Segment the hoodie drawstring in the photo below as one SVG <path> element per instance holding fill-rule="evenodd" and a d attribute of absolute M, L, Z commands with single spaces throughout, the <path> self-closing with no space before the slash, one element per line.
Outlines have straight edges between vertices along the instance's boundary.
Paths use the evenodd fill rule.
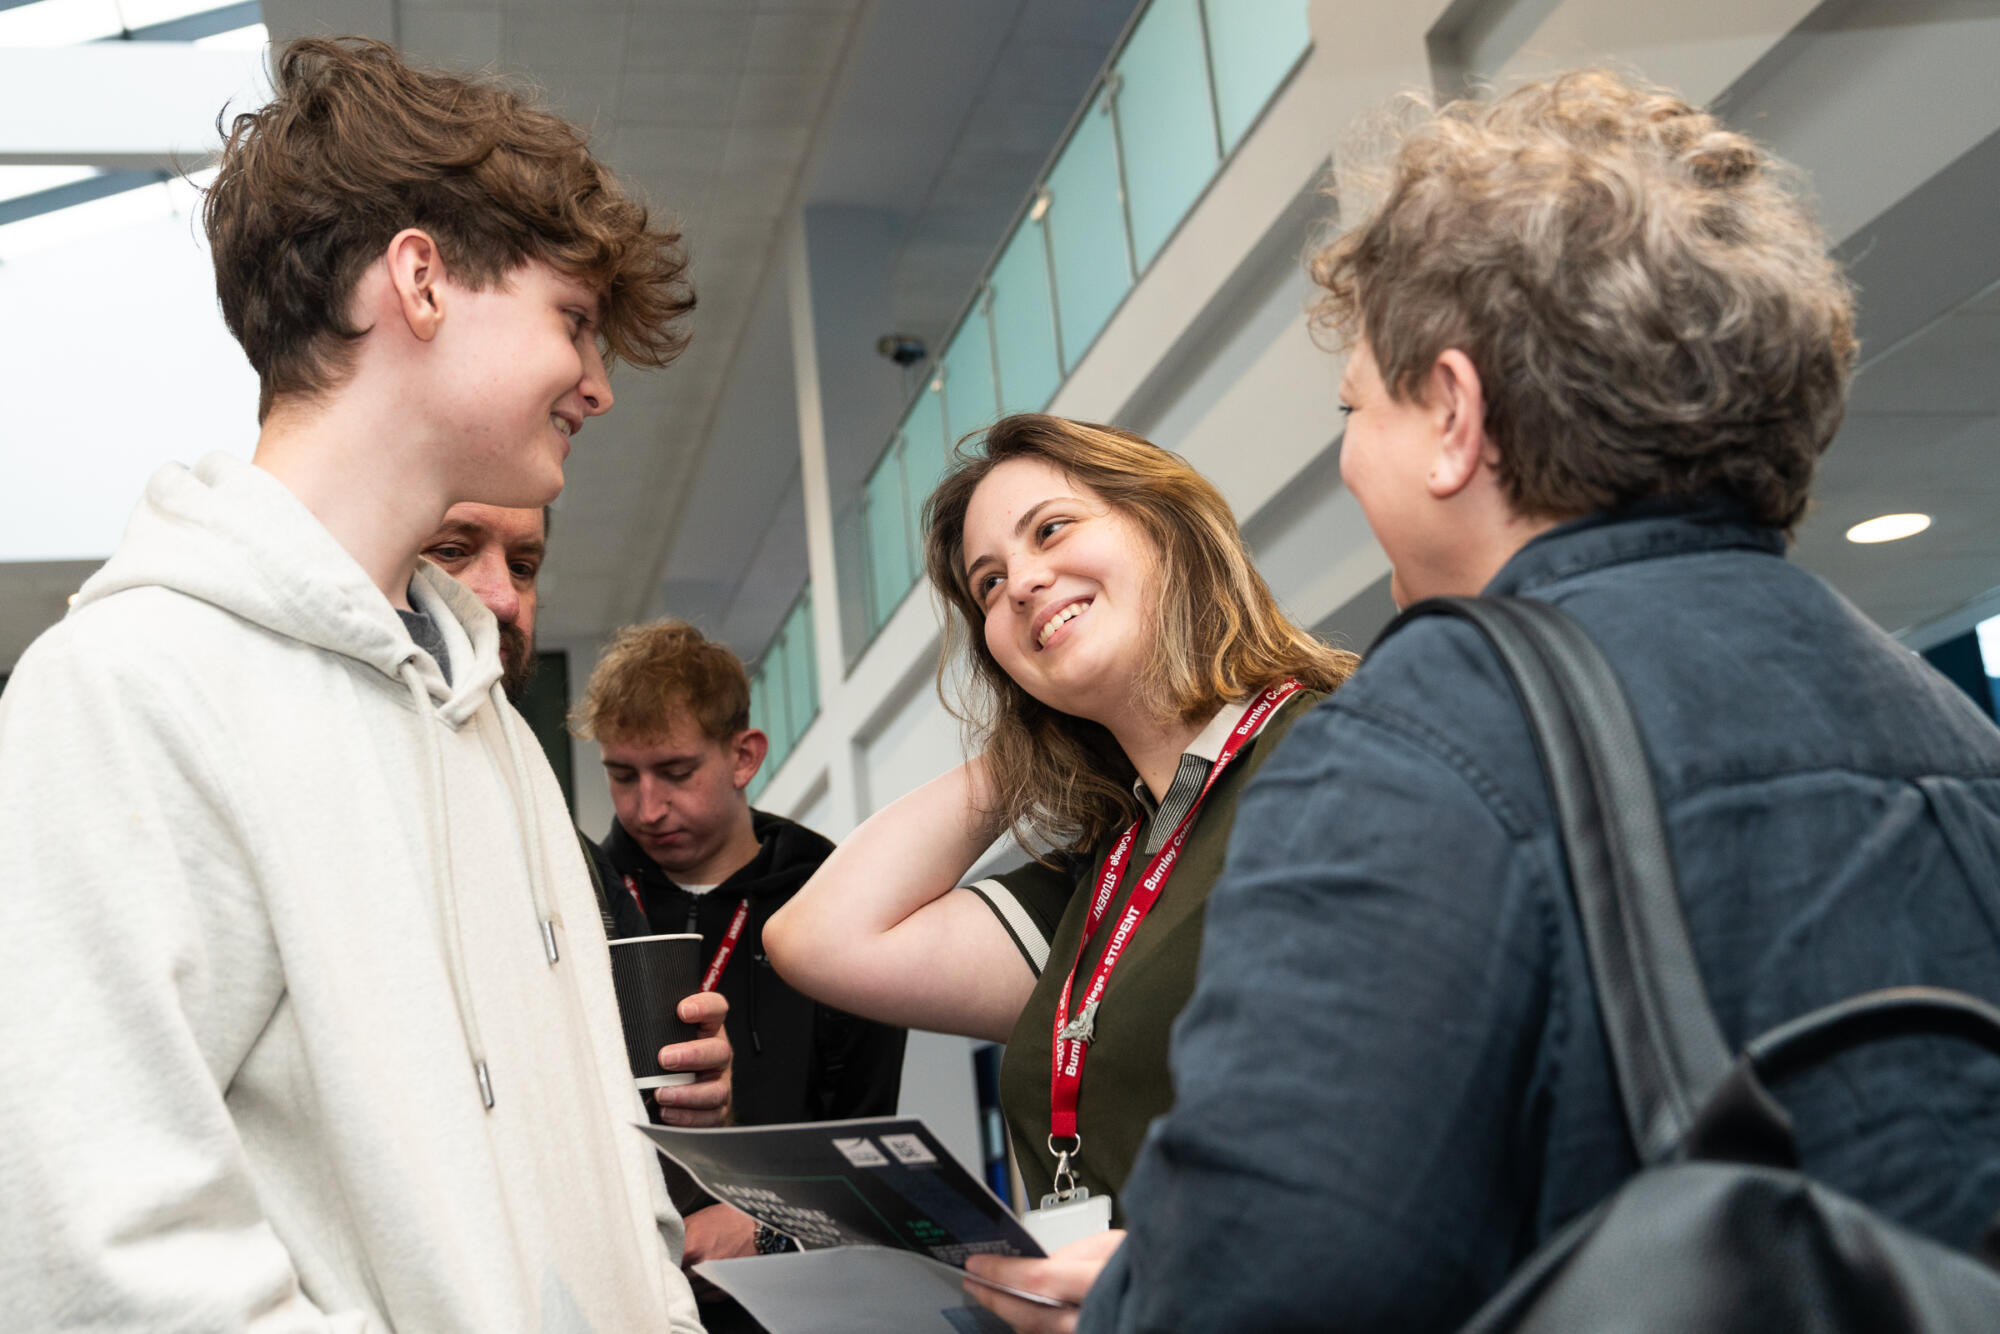
<path fill-rule="evenodd" d="M 513 771 L 519 818 L 528 864 L 531 896 L 549 965 L 554 966 L 559 960 L 553 917 L 549 905 L 543 856 L 542 834 L 536 804 L 531 798 L 530 774 L 523 751 L 512 727 L 508 724 L 506 701 L 502 686 L 496 682 L 490 691 L 496 718 L 504 736 Z"/>
<path fill-rule="evenodd" d="M 458 907 L 451 857 L 445 793 L 445 772 L 442 749 L 434 731 L 429 695 L 413 661 L 404 661 L 399 673 L 413 695 L 431 773 L 430 793 L 432 804 L 426 837 L 430 847 L 446 960 L 461 1028 L 484 1108 L 491 1111 L 495 1101 L 482 1041 L 471 1003 L 463 958 Z"/>

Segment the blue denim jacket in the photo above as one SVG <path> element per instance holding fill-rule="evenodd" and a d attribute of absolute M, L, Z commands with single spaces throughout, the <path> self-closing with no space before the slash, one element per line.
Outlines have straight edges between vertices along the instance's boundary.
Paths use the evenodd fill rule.
<path fill-rule="evenodd" d="M 1540 766 L 1504 670 L 1470 625 L 1428 617 L 1387 640 L 1349 683 L 1298 724 L 1241 801 L 1225 874 L 1210 900 L 1199 984 L 1174 1033 L 1175 1108 L 1155 1123 L 1121 1202 L 1132 1230 L 1084 1308 L 1085 1334 L 1117 1330 L 1440 1330 L 1454 1328 L 1549 1233 L 1608 1193 L 1637 1166 L 1618 1109 Z M 1930 982 L 2000 1000 L 2000 734 L 1957 690 L 1816 578 L 1783 560 L 1783 537 L 1725 510 L 1648 507 L 1568 523 L 1523 547 L 1486 590 L 1554 601 L 1590 631 L 1623 679 L 1650 751 L 1695 947 L 1724 1032 L 1737 1043 L 1811 1008 L 1873 987 Z M 1941 1040 L 1871 1047 L 1781 1086 L 1808 1170 L 1906 1224 L 1968 1246 L 2000 1208 L 2000 1060 Z"/>

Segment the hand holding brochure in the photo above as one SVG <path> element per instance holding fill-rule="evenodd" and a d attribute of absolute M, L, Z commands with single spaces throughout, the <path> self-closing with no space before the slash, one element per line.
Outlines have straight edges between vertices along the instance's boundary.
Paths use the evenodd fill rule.
<path fill-rule="evenodd" d="M 1045 1253 L 991 1191 L 952 1157 L 921 1120 L 912 1118 L 869 1118 L 775 1126 L 689 1130 L 651 1125 L 637 1127 L 711 1194 L 794 1239 L 806 1253 L 849 1248 L 882 1248 L 922 1258 L 917 1264 L 856 1256 L 846 1263 L 830 1255 L 803 1264 L 795 1254 L 704 1263 L 696 1269 L 733 1295 L 774 1332 L 791 1322 L 783 1317 L 793 1298 L 810 1298 L 815 1329 L 831 1329 L 848 1284 L 830 1284 L 827 1277 L 852 1268 L 856 1297 L 864 1297 L 879 1320 L 884 1280 L 892 1273 L 906 1275 L 913 1328 L 929 1327 L 961 1333 L 987 1329 L 989 1314 L 962 1297 L 958 1284 L 965 1279 L 964 1260 L 974 1254 L 1039 1257 Z M 1043 1295 L 1003 1289 L 1046 1306 L 1065 1305 Z M 797 1291 L 797 1279 L 813 1275 L 811 1293 Z"/>

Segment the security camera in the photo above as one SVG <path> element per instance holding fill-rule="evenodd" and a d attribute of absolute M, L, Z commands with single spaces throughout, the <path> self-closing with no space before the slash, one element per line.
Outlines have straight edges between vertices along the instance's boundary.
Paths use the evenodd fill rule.
<path fill-rule="evenodd" d="M 927 348 L 923 340 L 916 336 L 892 332 L 877 339 L 876 349 L 880 355 L 892 361 L 900 367 L 908 367 L 923 361 L 927 355 Z"/>

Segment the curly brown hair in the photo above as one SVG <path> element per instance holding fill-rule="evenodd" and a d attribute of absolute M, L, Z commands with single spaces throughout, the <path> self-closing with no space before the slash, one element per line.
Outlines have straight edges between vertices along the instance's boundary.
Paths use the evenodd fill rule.
<path fill-rule="evenodd" d="M 645 206 L 627 195 L 592 155 L 576 127 L 492 81 L 412 67 L 387 43 L 357 38 L 307 38 L 291 42 L 277 57 L 272 101 L 227 123 L 221 169 L 202 205 L 223 316 L 260 377 L 260 422 L 280 394 L 313 395 L 338 385 L 351 368 L 353 342 L 364 332 L 350 325 L 347 307 L 359 278 L 399 231 L 414 226 L 429 232 L 454 279 L 472 288 L 486 288 L 531 259 L 592 285 L 605 299 L 599 327 L 608 358 L 661 367 L 679 355 L 689 336 L 676 323 L 695 306 L 681 234 L 670 225 L 653 225 Z"/>
<path fill-rule="evenodd" d="M 1223 706 L 1293 676 L 1315 690 L 1332 691 L 1352 673 L 1360 659 L 1320 641 L 1288 619 L 1255 569 L 1227 503 L 1215 487 L 1179 456 L 1123 429 L 1039 414 L 1016 414 L 958 445 L 955 465 L 929 499 L 924 514 L 926 570 L 947 611 L 937 682 L 945 704 L 968 727 L 968 743 L 984 752 L 1000 809 L 1021 846 L 1084 852 L 1141 813 L 1131 788 L 1137 771 L 1106 727 L 1050 708 L 1011 680 L 984 639 L 985 610 L 964 577 L 963 529 L 967 509 L 980 483 L 999 465 L 1021 457 L 1045 461 L 1136 522 L 1151 539 L 1160 559 L 1161 600 L 1153 615 L 1155 642 L 1145 677 L 1133 686 L 1139 697 L 1151 700 L 1162 723 L 1202 721 Z M 962 640 L 973 671 L 954 701 L 945 684 Z"/>
<path fill-rule="evenodd" d="M 583 698 L 571 714 L 570 729 L 579 737 L 618 742 L 652 740 L 666 735 L 678 715 L 692 715 L 708 738 L 722 743 L 749 728 L 750 685 L 744 664 L 729 648 L 706 638 L 694 625 L 678 619 L 621 628 L 597 658 Z"/>
<path fill-rule="evenodd" d="M 1364 336 L 1392 395 L 1407 402 L 1440 352 L 1457 347 L 1474 362 L 1486 397 L 1486 432 L 1499 448 L 1498 474 L 1515 509 L 1526 516 L 1568 518 L 1648 497 L 1732 496 L 1760 521 L 1789 528 L 1803 515 L 1814 468 L 1840 424 L 1857 353 L 1851 292 L 1788 165 L 1671 92 L 1595 68 L 1528 84 L 1491 102 L 1459 101 L 1437 111 L 1409 102 L 1416 124 L 1401 127 L 1385 170 L 1358 169 L 1347 182 L 1380 194 L 1379 204 L 1311 258 L 1311 275 L 1323 289 L 1314 324 L 1344 339 Z"/>

